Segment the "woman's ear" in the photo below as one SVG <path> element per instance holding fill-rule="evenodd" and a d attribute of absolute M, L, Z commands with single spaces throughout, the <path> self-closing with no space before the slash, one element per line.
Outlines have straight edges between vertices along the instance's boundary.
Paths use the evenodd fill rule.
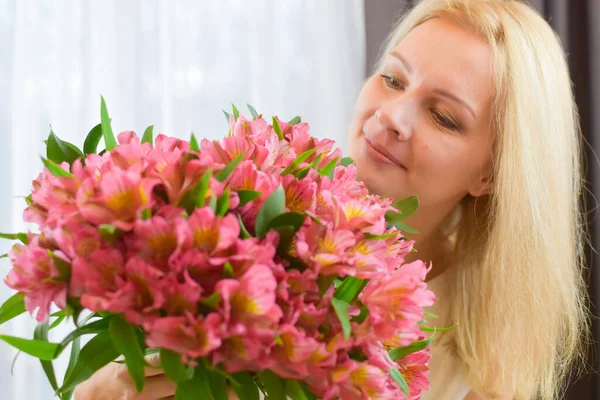
<path fill-rule="evenodd" d="M 492 177 L 492 169 L 491 165 L 487 165 L 484 170 L 480 171 L 480 173 L 476 176 L 472 185 L 468 188 L 468 192 L 471 196 L 475 197 L 479 197 L 485 195 L 494 194 L 495 190 Z"/>
<path fill-rule="evenodd" d="M 493 194 L 495 191 L 491 180 L 487 177 L 481 179 L 469 188 L 468 192 L 471 196 L 475 197 L 479 197 L 485 195 Z"/>

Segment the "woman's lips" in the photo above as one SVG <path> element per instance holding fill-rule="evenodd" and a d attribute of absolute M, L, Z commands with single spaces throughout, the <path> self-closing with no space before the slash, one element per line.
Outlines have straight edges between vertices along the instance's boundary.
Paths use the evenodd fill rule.
<path fill-rule="evenodd" d="M 365 141 L 366 149 L 369 156 L 373 159 L 377 161 L 385 163 L 399 167 L 406 170 L 406 167 L 391 155 L 386 149 L 379 145 L 371 141 L 364 135 Z"/>

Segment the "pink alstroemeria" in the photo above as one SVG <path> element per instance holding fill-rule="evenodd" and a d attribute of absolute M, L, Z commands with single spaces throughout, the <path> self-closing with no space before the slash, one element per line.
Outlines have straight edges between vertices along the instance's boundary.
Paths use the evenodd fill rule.
<path fill-rule="evenodd" d="M 356 237 L 351 231 L 339 229 L 335 231 L 331 226 L 323 227 L 313 222 L 310 226 L 301 228 L 298 232 L 296 246 L 298 257 L 313 268 L 318 273 L 325 275 L 337 274 L 352 275 L 356 272 L 349 264 L 349 249 L 356 244 Z"/>
<path fill-rule="evenodd" d="M 426 265 L 421 261 L 416 261 L 410 264 L 406 264 L 380 280 L 371 281 L 360 295 L 361 302 L 369 309 L 368 321 L 373 324 L 375 334 L 382 340 L 390 339 L 398 336 L 399 332 L 403 332 L 407 341 L 403 343 L 398 343 L 397 346 L 405 346 L 417 339 L 420 332 L 417 322 L 422 319 L 424 307 L 431 306 L 435 300 L 435 295 L 427 289 L 424 279 L 428 270 Z"/>
<path fill-rule="evenodd" d="M 218 283 L 215 290 L 220 293 L 224 303 L 224 313 L 226 322 L 232 319 L 238 321 L 250 320 L 260 317 L 274 322 L 278 321 L 282 314 L 280 309 L 275 302 L 276 296 L 277 283 L 272 271 L 267 266 L 256 264 L 247 270 L 245 274 L 238 280 L 230 279 L 224 279 Z"/>
<path fill-rule="evenodd" d="M 134 226 L 133 235 L 129 236 L 126 241 L 128 246 L 130 255 L 139 257 L 164 270 L 168 268 L 168 260 L 179 248 L 179 242 L 176 230 L 173 222 L 161 216 L 155 216 L 147 220 L 138 219 Z M 183 217 L 178 217 L 175 221 L 183 220 Z"/>
<path fill-rule="evenodd" d="M 176 230 L 180 243 L 183 248 L 195 248 L 210 254 L 215 255 L 235 244 L 240 232 L 240 228 L 238 220 L 233 214 L 229 214 L 224 217 L 217 217 L 214 212 L 210 207 L 196 208 L 187 220 L 180 220 L 176 221 Z"/>
<path fill-rule="evenodd" d="M 133 291 L 133 285 L 126 280 L 125 273 L 125 260 L 120 250 L 112 249 L 98 249 L 94 251 L 86 258 L 76 258 L 72 264 L 72 272 L 69 291 L 70 295 L 81 297 L 81 305 L 93 311 L 106 311 L 118 313 L 123 313 L 134 304 Z"/>
<path fill-rule="evenodd" d="M 287 175 L 283 177 L 282 183 L 285 191 L 286 207 L 290 212 L 298 212 L 302 213 L 306 211 L 309 211 L 314 213 L 316 205 L 316 191 L 317 185 L 314 181 L 307 179 L 298 180 L 292 175 Z"/>
<path fill-rule="evenodd" d="M 169 349 L 184 355 L 184 361 L 191 361 L 199 357 L 207 356 L 221 345 L 221 317 L 216 313 L 211 313 L 204 317 L 195 315 L 186 311 L 183 316 L 168 316 L 157 319 L 147 326 L 148 335 L 146 338 L 146 342 L 149 347 Z"/>
<path fill-rule="evenodd" d="M 155 179 L 148 179 L 133 171 L 111 170 L 103 174 L 99 185 L 95 182 L 91 178 L 84 182 L 77 195 L 77 202 L 83 216 L 92 223 L 97 225 L 104 224 L 112 224 L 123 230 L 130 230 L 136 220 L 146 208 L 152 208 L 152 191 L 157 182 Z M 95 193 L 98 186 L 100 191 Z"/>
<path fill-rule="evenodd" d="M 427 349 L 413 353 L 397 361 L 398 368 L 403 376 L 408 385 L 410 394 L 409 400 L 418 400 L 422 392 L 430 389 L 430 384 L 428 378 L 429 370 L 428 363 L 431 357 L 431 355 Z"/>
<path fill-rule="evenodd" d="M 399 391 L 391 383 L 391 379 L 388 373 L 366 362 L 361 363 L 350 360 L 335 369 L 332 374 L 333 382 L 339 385 L 339 394 L 341 399 L 367 399 L 390 400 L 398 399 Z"/>
<path fill-rule="evenodd" d="M 8 254 L 14 268 L 9 273 L 5 280 L 6 285 L 13 289 L 25 294 L 25 306 L 32 316 L 37 308 L 36 321 L 43 322 L 47 320 L 52 301 L 63 310 L 66 306 L 67 286 L 66 277 L 61 277 L 61 271 L 57 267 L 48 250 L 40 246 L 39 236 L 29 235 L 30 243 L 26 245 L 16 244 Z M 56 251 L 52 255 L 68 265 L 69 261 L 62 252 Z"/>
<path fill-rule="evenodd" d="M 92 226 L 78 223 L 70 223 L 70 224 L 54 230 L 51 232 L 51 236 L 58 246 L 70 259 L 74 259 L 78 257 L 87 257 L 94 251 L 100 248 L 103 242 L 100 236 L 98 229 Z"/>

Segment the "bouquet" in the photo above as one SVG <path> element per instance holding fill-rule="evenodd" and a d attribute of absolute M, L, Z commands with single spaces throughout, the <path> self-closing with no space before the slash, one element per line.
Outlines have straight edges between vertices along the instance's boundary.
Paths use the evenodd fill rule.
<path fill-rule="evenodd" d="M 114 136 L 104 99 L 101 100 L 101 122 L 89 132 L 82 150 L 49 133 L 45 167 L 34 182 L 23 219 L 39 225 L 39 232 L 0 235 L 18 242 L 7 255 L 13 267 L 4 282 L 18 292 L 0 307 L 0 324 L 28 310 L 39 322 L 32 339 L 0 335 L 3 341 L 39 359 L 52 387 L 61 399 L 70 399 L 73 388 L 109 362 L 124 362 L 138 391 L 144 387 L 145 354 L 160 351 L 161 368 L 177 385 L 176 399 L 226 399 L 229 385 L 241 399 L 257 399 L 261 391 L 271 399 L 379 399 L 418 398 L 421 391 L 428 388 L 427 369 L 431 329 L 423 327 L 424 307 L 432 305 L 435 298 L 424 282 L 428 267 L 423 261 L 403 262 L 414 245 L 401 234 L 408 228 L 403 222 L 419 206 L 415 196 L 398 201 L 369 194 L 363 183 L 357 181 L 353 161 L 343 158 L 332 140 L 319 140 L 309 135 L 309 126 L 298 118 L 286 123 L 274 116 L 270 124 L 249 105 L 252 118 L 243 117 L 235 106 L 229 118 L 229 133 L 222 141 L 186 140 L 154 134 L 150 126 L 140 138 L 130 131 Z M 70 345 L 71 354 L 64 380 L 58 385 L 52 362 Z M 68 322 L 74 327 L 61 343 L 48 342 L 48 330 Z M 82 335 L 94 336 L 81 348 Z M 105 149 L 97 153 L 97 147 L 104 138 Z M 52 303 L 59 309 L 51 313 Z"/>

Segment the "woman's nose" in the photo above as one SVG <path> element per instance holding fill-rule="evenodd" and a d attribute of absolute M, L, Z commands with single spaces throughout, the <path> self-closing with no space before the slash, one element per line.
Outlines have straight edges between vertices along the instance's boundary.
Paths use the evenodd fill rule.
<path fill-rule="evenodd" d="M 381 106 L 375 113 L 375 118 L 384 130 L 393 134 L 401 141 L 408 141 L 412 136 L 414 129 L 414 123 L 416 119 L 416 111 L 410 101 L 395 101 Z"/>

